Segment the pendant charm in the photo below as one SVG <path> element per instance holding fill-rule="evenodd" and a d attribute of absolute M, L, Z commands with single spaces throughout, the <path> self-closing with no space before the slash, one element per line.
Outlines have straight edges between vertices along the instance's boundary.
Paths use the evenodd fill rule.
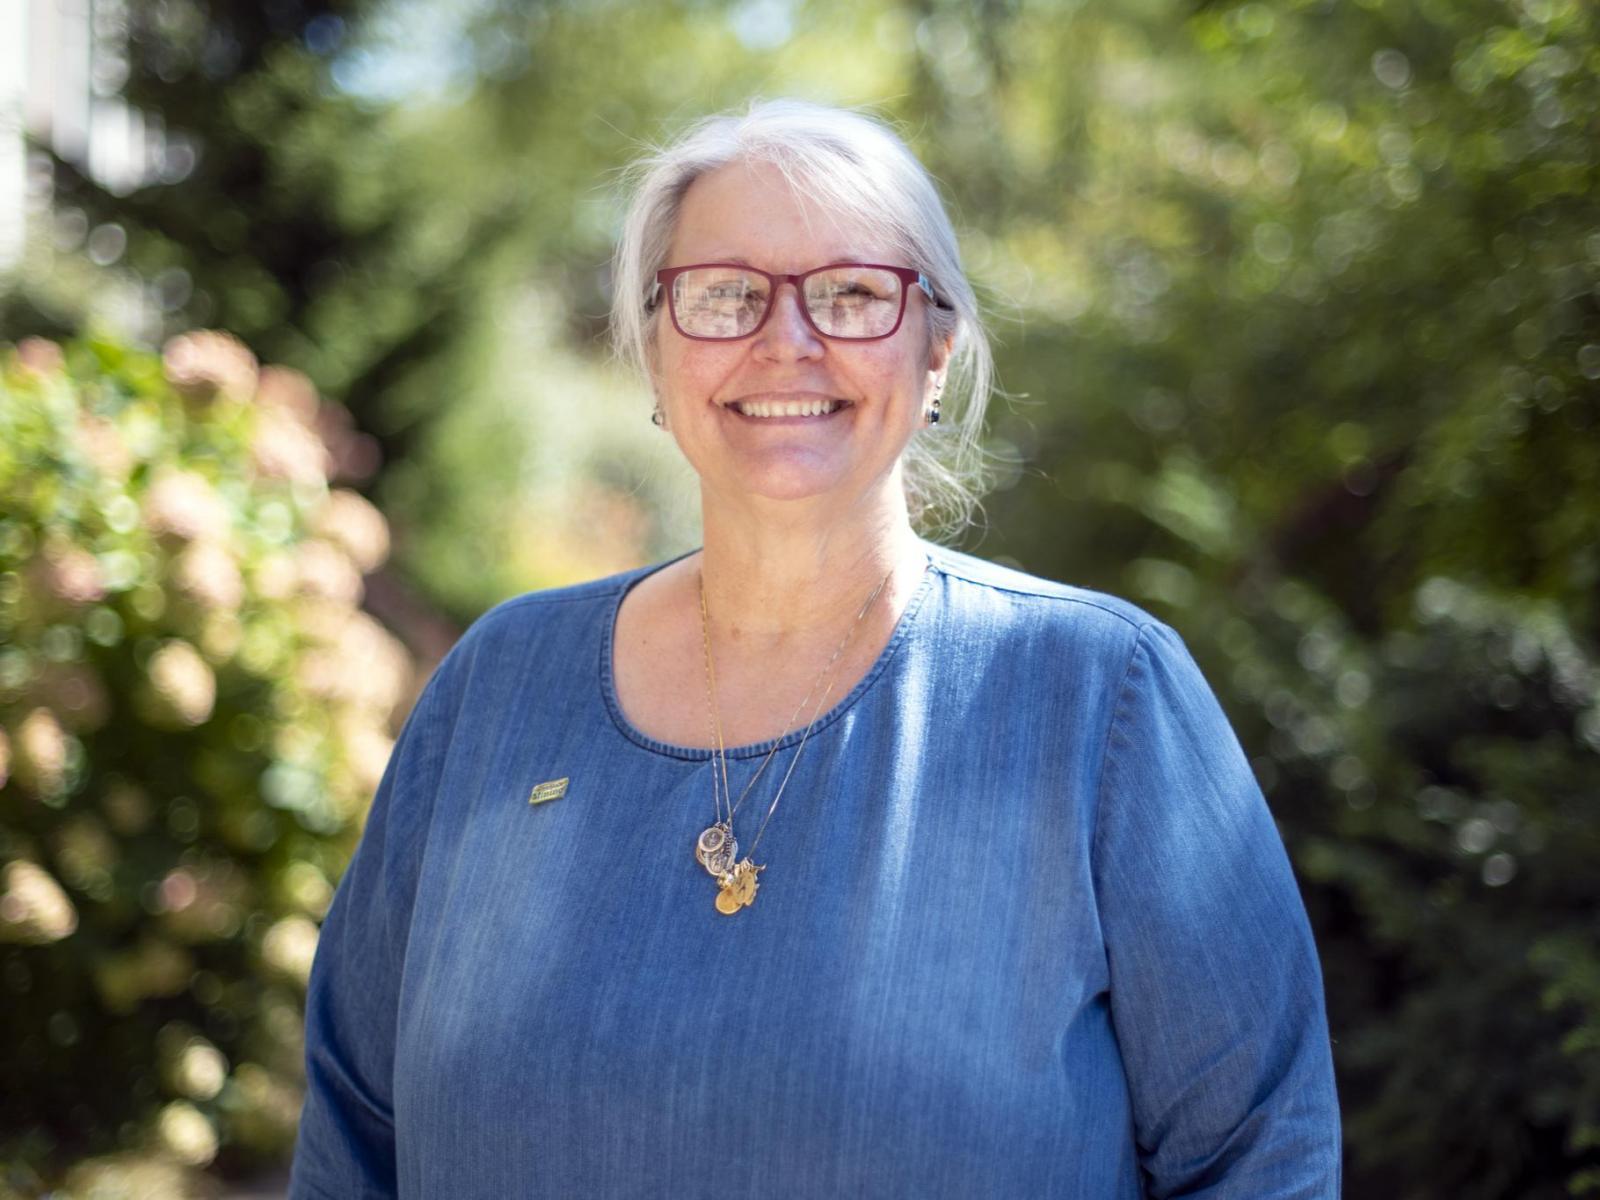
<path fill-rule="evenodd" d="M 716 904 L 718 911 L 726 915 L 731 915 L 753 902 L 758 886 L 757 873 L 764 869 L 764 865 L 756 865 L 747 857 L 736 865 L 731 872 L 723 874 L 719 880 L 720 886 Z"/>
<path fill-rule="evenodd" d="M 729 821 L 720 821 L 706 829 L 699 835 L 695 849 L 696 860 L 714 877 L 721 878 L 733 870 L 738 847 Z"/>

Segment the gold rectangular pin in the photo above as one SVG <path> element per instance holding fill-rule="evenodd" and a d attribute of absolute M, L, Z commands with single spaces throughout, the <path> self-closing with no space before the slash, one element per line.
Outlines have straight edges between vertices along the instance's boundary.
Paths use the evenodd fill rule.
<path fill-rule="evenodd" d="M 539 804 L 562 797 L 566 792 L 569 781 L 567 777 L 540 783 L 532 789 L 529 799 L 531 805 Z"/>

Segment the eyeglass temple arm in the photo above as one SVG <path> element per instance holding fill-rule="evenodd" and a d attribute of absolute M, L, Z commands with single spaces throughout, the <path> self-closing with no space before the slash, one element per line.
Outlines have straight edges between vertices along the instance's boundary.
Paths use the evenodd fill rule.
<path fill-rule="evenodd" d="M 929 302 L 942 309 L 953 310 L 952 306 L 936 295 L 931 282 L 925 273 L 918 272 L 916 285 L 922 289 Z"/>

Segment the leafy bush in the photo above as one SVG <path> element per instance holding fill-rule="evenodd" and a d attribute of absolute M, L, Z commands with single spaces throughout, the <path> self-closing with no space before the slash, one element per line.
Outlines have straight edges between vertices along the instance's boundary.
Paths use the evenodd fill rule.
<path fill-rule="evenodd" d="M 7 1015 L 0 1037 L 8 1075 L 0 1100 L 1 1193 L 64 1183 L 68 1194 L 138 1189 L 181 1195 L 207 1163 L 225 1171 L 283 1155 L 298 1119 L 302 993 L 322 916 L 392 746 L 393 719 L 416 683 L 404 647 L 359 607 L 363 579 L 389 552 L 385 519 L 356 492 L 330 486 L 338 432 L 303 375 L 258 365 L 239 342 L 218 333 L 176 337 L 161 356 L 93 338 L 64 347 L 34 339 L 0 356 L 0 985 Z"/>

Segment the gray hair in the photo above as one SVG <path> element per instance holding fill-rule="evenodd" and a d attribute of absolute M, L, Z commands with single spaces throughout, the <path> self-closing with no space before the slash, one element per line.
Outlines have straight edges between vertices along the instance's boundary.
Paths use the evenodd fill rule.
<path fill-rule="evenodd" d="M 649 149 L 627 168 L 622 179 L 630 198 L 613 262 L 612 339 L 616 356 L 649 376 L 660 314 L 646 307 L 656 272 L 664 266 L 686 191 L 698 177 L 736 160 L 777 166 L 789 183 L 834 213 L 854 221 L 927 275 L 944 307 L 926 306 L 929 337 L 955 340 L 941 399 L 941 424 L 917 432 L 903 455 L 907 504 L 912 520 L 930 536 L 953 536 L 969 524 L 988 479 L 980 437 L 993 381 L 993 359 L 973 289 L 963 272 L 955 233 L 931 176 L 892 128 L 872 115 L 788 99 L 751 102 L 744 113 L 707 116 L 667 144 Z"/>

